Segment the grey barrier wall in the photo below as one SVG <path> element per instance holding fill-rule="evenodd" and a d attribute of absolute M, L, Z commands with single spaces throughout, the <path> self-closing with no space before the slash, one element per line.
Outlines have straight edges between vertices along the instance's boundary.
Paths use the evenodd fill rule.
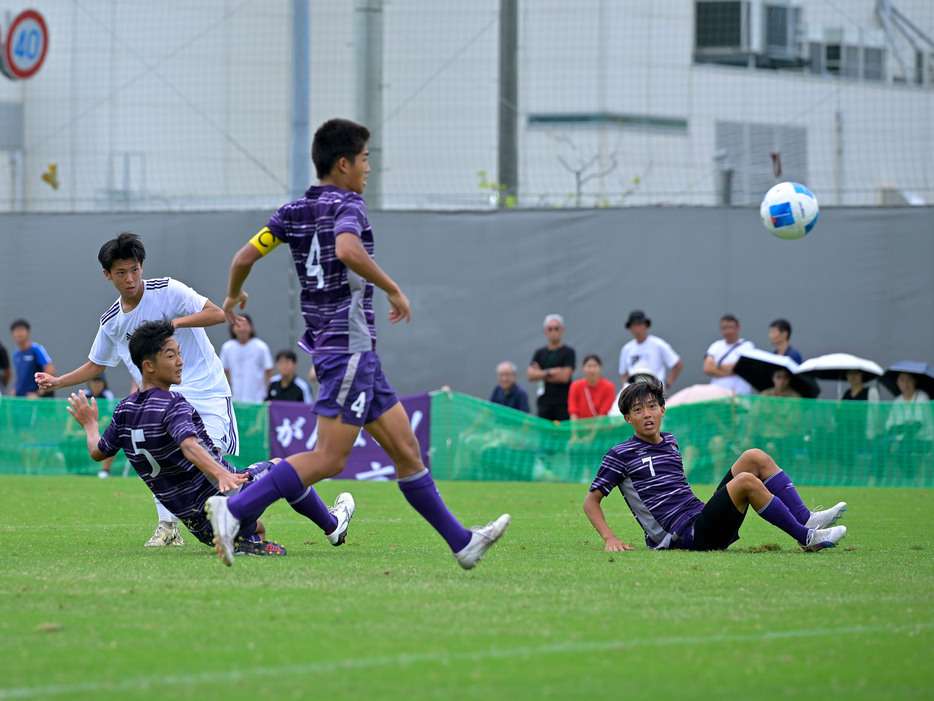
<path fill-rule="evenodd" d="M 814 232 L 800 241 L 781 241 L 766 234 L 753 208 L 632 208 L 628 209 L 479 212 L 372 212 L 377 261 L 400 285 L 412 303 L 412 323 L 388 325 L 385 295 L 377 293 L 378 345 L 388 376 L 402 395 L 448 386 L 465 393 L 487 398 L 495 383 L 495 364 L 506 359 L 518 364 L 521 381 L 534 349 L 544 344 L 541 321 L 548 312 L 565 316 L 566 342 L 577 350 L 578 366 L 586 353 L 602 356 L 605 376 L 618 383 L 617 365 L 620 346 L 631 338 L 623 324 L 630 310 L 643 309 L 652 321 L 651 331 L 669 341 L 685 360 L 678 387 L 707 381 L 700 369 L 706 347 L 719 337 L 718 318 L 728 311 L 741 319 L 743 336 L 768 351 L 768 324 L 780 316 L 793 323 L 792 343 L 807 357 L 838 351 L 869 357 L 884 366 L 905 359 L 934 362 L 934 220 L 931 208 L 824 209 Z M 59 372 L 85 363 L 100 317 L 117 296 L 112 284 L 104 279 L 95 257 L 101 244 L 124 229 L 140 234 L 147 246 L 146 277 L 173 276 L 220 304 L 223 300 L 229 263 L 237 249 L 265 224 L 270 211 L 161 214 L 0 215 L 0 319 L 3 343 L 10 352 L 9 322 L 20 316 L 31 321 L 34 339 L 48 349 Z M 294 272 L 287 251 L 281 248 L 256 265 L 246 287 L 257 333 L 275 350 L 293 345 L 302 330 Z M 120 396 L 130 387 L 123 368 L 109 372 L 110 384 Z M 224 325 L 208 329 L 217 349 L 229 337 Z M 824 386 L 823 397 L 836 397 L 837 386 Z M 306 373 L 311 363 L 303 357 L 299 370 Z"/>

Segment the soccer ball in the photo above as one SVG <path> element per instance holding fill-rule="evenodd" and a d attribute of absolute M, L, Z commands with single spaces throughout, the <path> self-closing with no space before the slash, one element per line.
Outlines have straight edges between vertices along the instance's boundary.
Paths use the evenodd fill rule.
<path fill-rule="evenodd" d="M 793 182 L 783 182 L 774 186 L 765 194 L 760 207 L 760 214 L 764 225 L 771 234 L 779 238 L 790 240 L 801 238 L 810 232 L 818 220 L 819 208 L 816 197 L 806 186 Z"/>

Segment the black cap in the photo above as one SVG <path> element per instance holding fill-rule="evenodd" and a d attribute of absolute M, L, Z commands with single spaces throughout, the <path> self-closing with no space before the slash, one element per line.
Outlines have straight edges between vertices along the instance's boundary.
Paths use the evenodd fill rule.
<path fill-rule="evenodd" d="M 645 323 L 647 327 L 651 326 L 651 320 L 647 318 L 644 312 L 640 310 L 635 310 L 629 313 L 629 317 L 625 325 L 627 329 L 634 323 Z"/>

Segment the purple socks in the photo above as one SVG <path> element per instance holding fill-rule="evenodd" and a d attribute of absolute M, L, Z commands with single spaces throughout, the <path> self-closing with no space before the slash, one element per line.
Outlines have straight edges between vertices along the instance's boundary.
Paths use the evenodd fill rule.
<path fill-rule="evenodd" d="M 802 545 L 806 543 L 809 529 L 806 526 L 799 523 L 782 501 L 773 495 L 767 505 L 757 512 L 763 519 L 776 526 L 791 536 Z"/>
<path fill-rule="evenodd" d="M 459 552 L 468 544 L 472 536 L 471 531 L 463 527 L 457 519 L 453 516 L 444 503 L 436 487 L 433 479 L 429 471 L 425 469 L 417 474 L 398 480 L 398 486 L 409 503 L 445 540 L 453 552 Z"/>
<path fill-rule="evenodd" d="M 812 513 L 805 505 L 797 492 L 793 483 L 788 475 L 781 470 L 763 481 L 765 485 L 772 494 L 778 497 L 800 524 L 806 524 Z"/>
<path fill-rule="evenodd" d="M 289 500 L 290 506 L 298 513 L 313 521 L 326 534 L 332 533 L 337 526 L 337 518 L 331 514 L 316 492 L 310 485 L 296 500 Z"/>
<path fill-rule="evenodd" d="M 337 525 L 336 518 L 331 515 L 312 487 L 305 487 L 301 479 L 287 460 L 283 460 L 270 469 L 262 478 L 252 483 L 238 494 L 229 498 L 227 503 L 232 515 L 240 521 L 251 521 L 257 519 L 272 503 L 281 498 L 286 499 L 295 511 L 310 519 L 326 533 L 332 532 Z"/>

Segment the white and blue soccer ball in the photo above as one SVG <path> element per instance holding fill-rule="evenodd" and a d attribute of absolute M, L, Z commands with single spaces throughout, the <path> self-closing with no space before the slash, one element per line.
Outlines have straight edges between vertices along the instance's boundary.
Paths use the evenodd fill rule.
<path fill-rule="evenodd" d="M 804 185 L 793 182 L 783 182 L 774 186 L 765 194 L 760 207 L 760 215 L 767 230 L 776 237 L 788 240 L 800 239 L 809 233 L 817 223 L 819 211 L 818 202 L 812 191 Z"/>

